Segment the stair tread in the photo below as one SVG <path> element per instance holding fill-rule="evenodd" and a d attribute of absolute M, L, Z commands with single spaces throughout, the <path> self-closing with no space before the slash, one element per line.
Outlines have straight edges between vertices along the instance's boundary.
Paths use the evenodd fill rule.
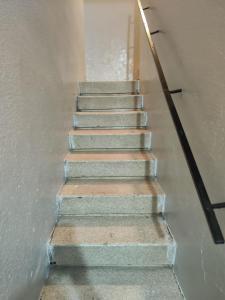
<path fill-rule="evenodd" d="M 60 246 L 75 245 L 73 246 L 86 245 L 103 245 L 107 246 L 114 245 L 150 245 L 167 246 L 173 242 L 166 225 L 165 221 L 160 216 L 149 216 L 145 217 L 135 216 L 115 216 L 75 217 L 61 217 L 56 227 L 52 237 L 51 244 Z"/>
<path fill-rule="evenodd" d="M 78 300 L 82 299 L 89 300 L 93 299 L 106 300 L 117 300 L 121 299 L 138 300 L 173 300 L 183 299 L 173 273 L 171 269 L 167 268 L 148 269 L 144 268 L 140 268 L 136 269 L 132 268 L 82 268 L 60 267 L 55 267 L 50 270 L 49 278 L 42 292 L 42 300 L 60 300 L 64 299 L 71 300 Z"/>
<path fill-rule="evenodd" d="M 75 112 L 75 115 L 86 116 L 91 116 L 98 115 L 96 116 L 107 115 L 131 115 L 142 114 L 146 114 L 146 112 L 142 110 L 134 109 L 136 110 L 120 111 L 89 111 Z"/>
<path fill-rule="evenodd" d="M 114 151 L 102 152 L 95 151 L 91 152 L 82 152 L 68 153 L 65 158 L 65 161 L 69 162 L 84 161 L 145 161 L 154 160 L 157 158 L 151 152 L 139 151 Z"/>
<path fill-rule="evenodd" d="M 139 82 L 139 80 L 98 80 L 96 81 L 88 80 L 86 81 L 79 81 L 79 84 L 94 84 L 92 85 L 99 84 L 105 84 L 116 83 L 120 84 L 125 83 L 132 83 Z"/>
<path fill-rule="evenodd" d="M 95 195 L 102 196 L 123 196 L 132 195 L 136 196 L 137 195 L 159 196 L 164 196 L 164 193 L 160 185 L 157 181 L 144 180 L 124 179 L 123 180 L 113 179 L 114 180 L 106 179 L 96 180 L 92 179 L 90 180 L 87 179 L 83 180 L 69 180 L 62 188 L 59 195 L 64 198 L 66 197 L 90 195 L 95 196 Z"/>
<path fill-rule="evenodd" d="M 75 129 L 70 131 L 69 134 L 69 135 L 73 136 L 80 135 L 118 135 L 134 135 L 146 133 L 150 133 L 152 132 L 148 129 L 145 129 L 142 128 L 138 129 Z"/>
<path fill-rule="evenodd" d="M 125 92 L 87 92 L 79 94 L 78 97 L 92 97 L 90 96 L 96 97 L 94 96 L 99 97 L 106 97 L 110 96 L 109 97 L 113 96 L 117 97 L 128 96 L 139 96 L 140 94 L 136 92 L 132 91 L 131 92 L 127 91 Z"/>
<path fill-rule="evenodd" d="M 136 97 L 143 97 L 143 94 L 113 94 L 109 93 L 111 94 L 101 94 L 97 95 L 93 94 L 87 95 L 88 94 L 78 95 L 79 100 L 80 99 L 90 98 L 97 99 L 95 98 L 99 99 L 100 97 L 100 99 L 105 98 L 109 99 L 114 98 L 118 98 L 122 99 L 126 98 L 130 98 L 132 99 Z"/>

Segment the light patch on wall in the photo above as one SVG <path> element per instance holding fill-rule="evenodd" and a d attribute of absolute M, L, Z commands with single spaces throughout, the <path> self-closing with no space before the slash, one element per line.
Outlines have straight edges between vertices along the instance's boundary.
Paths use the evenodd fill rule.
<path fill-rule="evenodd" d="M 86 57 L 87 67 L 86 65 L 87 80 L 95 81 L 100 80 L 133 80 L 134 50 L 134 24 L 135 4 L 135 0 L 107 0 L 85 0 L 85 4 L 86 50 Z"/>

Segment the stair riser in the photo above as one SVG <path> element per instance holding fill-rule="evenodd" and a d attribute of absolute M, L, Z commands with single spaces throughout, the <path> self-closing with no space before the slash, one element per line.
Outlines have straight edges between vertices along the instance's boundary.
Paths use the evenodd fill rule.
<path fill-rule="evenodd" d="M 146 133 L 148 134 L 126 135 L 104 135 L 106 136 L 100 135 L 73 135 L 69 136 L 69 145 L 71 150 L 92 149 L 150 149 L 151 147 L 151 133 Z"/>
<path fill-rule="evenodd" d="M 126 215 L 133 214 L 158 214 L 164 212 L 165 201 L 165 197 L 152 197 L 151 195 L 141 196 L 134 195 L 132 196 L 81 196 L 64 198 L 58 199 L 59 203 L 59 215 L 101 215 L 126 214 Z"/>
<path fill-rule="evenodd" d="M 65 177 L 68 178 L 79 177 L 77 178 L 86 177 L 145 177 L 156 176 L 156 171 L 157 163 L 155 159 L 150 161 L 109 161 L 111 162 L 103 161 L 104 162 L 98 161 L 94 161 L 72 162 L 65 162 Z"/>
<path fill-rule="evenodd" d="M 97 97 L 80 96 L 82 97 L 78 97 L 78 110 L 82 111 L 95 110 L 102 110 L 123 109 L 142 109 L 143 107 L 143 97 L 141 96 L 122 96 L 124 97 L 117 96 Z"/>
<path fill-rule="evenodd" d="M 105 266 L 126 267 L 149 267 L 172 266 L 175 252 L 169 248 L 172 246 L 143 245 L 136 246 L 118 245 L 109 246 L 105 245 L 99 246 L 95 245 L 81 246 L 76 247 L 68 245 L 69 246 L 54 246 L 51 261 L 57 265 L 64 266 L 79 266 L 92 267 L 97 266 L 101 267 Z"/>
<path fill-rule="evenodd" d="M 79 86 L 81 95 L 84 94 L 138 94 L 140 90 L 139 83 L 138 81 L 122 81 L 120 82 L 80 82 Z"/>
<path fill-rule="evenodd" d="M 147 114 L 146 112 L 142 112 L 138 113 L 138 112 L 134 114 L 114 114 L 110 115 L 104 114 L 99 115 L 94 113 L 86 115 L 81 113 L 80 114 L 78 113 L 74 115 L 74 127 L 77 128 L 124 128 L 128 127 L 135 128 L 140 128 L 148 126 L 147 121 Z"/>

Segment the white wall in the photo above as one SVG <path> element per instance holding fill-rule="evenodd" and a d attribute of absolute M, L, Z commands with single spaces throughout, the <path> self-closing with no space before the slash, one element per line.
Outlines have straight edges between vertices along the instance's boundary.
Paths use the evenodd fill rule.
<path fill-rule="evenodd" d="M 87 79 L 95 81 L 100 80 L 122 80 L 133 79 L 133 54 L 134 18 L 134 6 L 135 0 L 85 0 L 85 31 L 86 43 Z"/>
<path fill-rule="evenodd" d="M 224 55 L 225 41 L 223 30 L 225 26 L 225 3 L 219 0 L 211 1 L 197 1 L 193 0 L 185 1 L 171 0 L 169 4 L 166 0 L 153 0 L 149 1 L 142 1 L 143 5 L 150 5 L 153 10 L 145 12 L 152 30 L 159 29 L 163 32 L 153 37 L 170 89 L 183 88 L 184 92 L 182 96 L 173 96 L 175 102 L 212 202 L 225 202 L 225 175 L 224 171 L 225 165 L 224 155 L 225 151 L 225 141 L 224 137 L 225 127 L 225 103 L 224 99 L 225 91 L 224 77 L 225 71 Z M 142 31 L 141 77 L 145 94 L 145 102 L 150 113 L 151 126 L 153 131 L 153 150 L 159 160 L 159 179 L 167 195 L 167 212 L 166 216 L 178 245 L 177 257 L 175 269 L 185 295 L 188 300 L 198 300 L 225 299 L 225 245 L 214 245 L 214 244 L 188 169 L 160 86 L 152 58 L 143 32 Z M 221 227 L 225 236 L 225 210 L 221 210 L 218 215 Z"/>
<path fill-rule="evenodd" d="M 55 197 L 58 190 L 63 181 L 63 160 L 67 147 L 66 137 L 72 122 L 72 114 L 76 89 L 76 81 L 83 78 L 84 68 L 83 35 L 82 29 L 83 13 L 82 0 L 62 0 L 0 0 L 0 137 L 0 274 L 0 299 L 11 300 L 19 299 L 28 300 L 37 299 L 43 282 L 47 267 L 46 245 L 55 222 L 56 204 Z"/>

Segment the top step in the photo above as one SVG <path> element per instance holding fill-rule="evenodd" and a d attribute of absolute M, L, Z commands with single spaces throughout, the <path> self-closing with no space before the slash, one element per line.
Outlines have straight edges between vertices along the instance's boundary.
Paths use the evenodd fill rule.
<path fill-rule="evenodd" d="M 80 95 L 97 94 L 139 94 L 140 92 L 140 83 L 137 79 L 137 81 L 108 81 L 88 82 L 81 82 L 79 83 Z"/>

